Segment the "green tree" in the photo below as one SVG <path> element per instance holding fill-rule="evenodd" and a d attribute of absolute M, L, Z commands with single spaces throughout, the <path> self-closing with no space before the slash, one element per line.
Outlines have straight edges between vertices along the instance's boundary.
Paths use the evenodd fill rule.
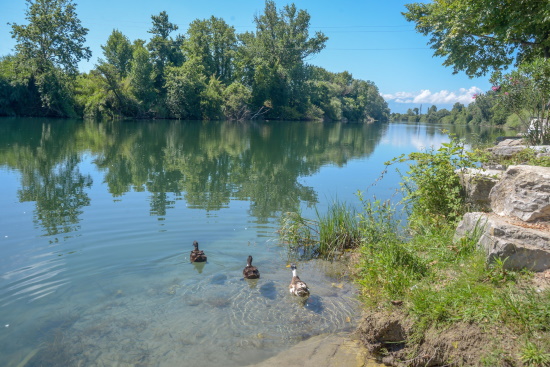
<path fill-rule="evenodd" d="M 294 4 L 285 6 L 282 10 L 278 11 L 274 1 L 267 0 L 263 14 L 255 16 L 256 32 L 252 33 L 248 32 L 238 36 L 242 46 L 239 50 L 239 64 L 243 79 L 247 85 L 252 87 L 253 93 L 253 103 L 258 107 L 267 105 L 273 108 L 272 117 L 288 117 L 283 114 L 293 113 L 290 109 L 304 107 L 304 99 L 308 94 L 306 89 L 307 71 L 304 64 L 306 58 L 319 52 L 324 48 L 327 38 L 322 32 L 316 32 L 314 36 L 310 38 L 309 31 L 310 14 L 303 10 L 297 10 Z"/>
<path fill-rule="evenodd" d="M 250 89 L 238 82 L 232 82 L 223 92 L 223 104 L 222 109 L 225 117 L 230 120 L 245 120 L 250 118 L 251 114 L 250 107 L 250 103 L 252 95 Z"/>
<path fill-rule="evenodd" d="M 169 35 L 180 28 L 175 24 L 170 22 L 166 11 L 162 11 L 159 15 L 155 15 L 151 16 L 153 27 L 147 32 L 153 35 L 147 46 L 154 64 L 155 76 L 155 85 L 160 91 L 164 91 L 165 69 L 168 66 L 180 66 L 183 62 L 183 56 L 181 52 L 181 46 L 183 42 L 183 37 L 178 36 L 174 40 Z"/>
<path fill-rule="evenodd" d="M 547 1 L 530 0 L 435 0 L 428 3 L 413 3 L 405 5 L 408 11 L 403 14 L 407 20 L 415 23 L 418 32 L 430 37 L 429 42 L 436 56 L 445 58 L 444 65 L 453 67 L 455 73 L 463 71 L 470 76 L 481 76 L 492 70 L 503 69 L 514 63 L 518 64 L 525 60 L 531 60 L 537 57 L 550 58 L 550 8 Z"/>
<path fill-rule="evenodd" d="M 89 48 L 84 46 L 85 38 L 89 29 L 82 27 L 75 10 L 76 5 L 69 0 L 27 0 L 26 18 L 28 25 L 11 24 L 12 28 L 11 35 L 16 41 L 15 51 L 27 62 L 33 63 L 39 72 L 51 66 L 63 69 L 66 73 L 76 74 L 78 70 L 78 62 L 83 59 L 90 60 L 91 52 Z"/>
<path fill-rule="evenodd" d="M 22 73 L 18 70 L 19 58 L 15 56 L 9 55 L 0 58 L 0 115 L 39 115 L 42 109 L 42 103 L 35 83 L 29 81 L 30 73 Z"/>
<path fill-rule="evenodd" d="M 502 75 L 498 73 L 493 76 L 492 80 L 495 85 L 492 90 L 498 95 L 498 97 L 500 107 L 504 107 L 511 113 L 515 114 L 521 122 L 522 128 L 531 144 L 550 144 L 550 59 L 538 58 L 532 62 L 524 63 L 518 67 L 518 69 L 506 75 Z"/>
<path fill-rule="evenodd" d="M 73 101 L 73 77 L 78 73 L 78 62 L 83 59 L 87 60 L 92 56 L 89 48 L 84 46 L 85 39 L 88 29 L 82 27 L 75 10 L 75 4 L 68 0 L 27 0 L 26 19 L 29 23 L 25 25 L 11 24 L 12 28 L 11 33 L 16 42 L 15 48 L 17 60 L 15 67 L 18 82 L 27 88 L 30 96 L 38 94 L 40 102 L 39 107 L 36 100 L 30 100 L 22 114 L 61 116 L 74 116 Z"/>
<path fill-rule="evenodd" d="M 130 64 L 130 68 L 129 79 L 131 91 L 141 104 L 142 104 L 143 108 L 147 110 L 154 99 L 155 92 L 153 74 L 153 66 L 150 61 L 149 53 L 143 45 L 138 43 L 134 47 L 132 60 Z"/>
<path fill-rule="evenodd" d="M 223 84 L 219 80 L 212 76 L 209 80 L 201 94 L 200 104 L 202 115 L 202 119 L 207 120 L 219 120 L 223 118 L 222 106 L 223 104 Z"/>
<path fill-rule="evenodd" d="M 184 119 L 200 119 L 202 115 L 200 107 L 201 95 L 206 87 L 206 78 L 202 70 L 203 66 L 194 60 L 187 60 L 181 67 L 168 67 L 166 75 L 166 84 L 167 98 L 166 102 L 169 109 L 174 117 Z"/>
<path fill-rule="evenodd" d="M 195 20 L 191 23 L 187 32 L 187 37 L 182 46 L 186 57 L 197 59 L 204 67 L 205 76 L 209 77 L 213 75 L 226 85 L 233 81 L 233 77 L 234 65 L 233 61 L 237 44 L 237 39 L 234 28 L 226 23 L 223 19 L 212 16 L 212 17 L 206 20 Z"/>
<path fill-rule="evenodd" d="M 119 31 L 114 29 L 109 37 L 106 44 L 101 46 L 102 49 L 107 62 L 115 66 L 121 77 L 126 77 L 129 70 L 132 57 L 132 46 L 128 38 Z"/>

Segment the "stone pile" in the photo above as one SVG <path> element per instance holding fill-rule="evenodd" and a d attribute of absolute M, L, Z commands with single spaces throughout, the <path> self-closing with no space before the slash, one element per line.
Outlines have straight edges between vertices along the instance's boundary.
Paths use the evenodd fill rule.
<path fill-rule="evenodd" d="M 456 231 L 456 238 L 474 235 L 479 236 L 478 245 L 486 251 L 489 262 L 499 257 L 504 263 L 504 267 L 508 269 L 528 269 L 532 271 L 544 271 L 550 268 L 550 168 L 524 165 L 508 166 L 507 171 L 481 170 L 473 170 L 458 173 L 471 203 L 477 204 L 478 208 L 483 211 L 465 214 Z"/>

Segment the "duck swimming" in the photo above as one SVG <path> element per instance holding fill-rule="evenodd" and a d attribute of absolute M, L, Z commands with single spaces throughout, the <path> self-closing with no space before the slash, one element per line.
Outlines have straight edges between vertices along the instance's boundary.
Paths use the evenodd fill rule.
<path fill-rule="evenodd" d="M 297 275 L 296 265 L 291 263 L 292 276 L 293 274 L 291 282 L 289 286 L 290 293 L 296 296 L 303 297 L 309 297 L 309 289 L 306 283 L 300 280 L 300 279 Z"/>
<path fill-rule="evenodd" d="M 198 243 L 199 242 L 195 241 L 193 242 L 194 250 L 191 251 L 190 256 L 190 262 L 205 262 L 207 261 L 207 257 L 204 253 L 203 251 L 198 249 Z"/>
<path fill-rule="evenodd" d="M 254 266 L 252 266 L 252 262 L 253 258 L 249 255 L 247 259 L 247 264 L 245 268 L 243 270 L 243 275 L 245 279 L 258 279 L 260 278 L 260 274 L 258 269 Z"/>

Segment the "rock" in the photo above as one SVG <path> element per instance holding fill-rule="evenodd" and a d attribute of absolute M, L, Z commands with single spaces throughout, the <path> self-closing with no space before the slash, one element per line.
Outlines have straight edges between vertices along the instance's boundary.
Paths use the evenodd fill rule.
<path fill-rule="evenodd" d="M 297 344 L 289 350 L 288 350 L 251 367 L 276 367 L 283 366 L 294 367 L 364 367 L 385 366 L 368 359 L 366 350 L 358 340 L 352 340 L 350 335 L 346 333 L 328 334 L 316 336 Z"/>
<path fill-rule="evenodd" d="M 517 136 L 505 136 L 497 137 L 496 139 L 496 143 L 497 145 L 506 140 L 515 140 L 515 142 L 511 141 L 506 142 L 505 144 L 510 145 L 510 144 L 517 145 L 523 145 L 523 137 L 519 135 Z"/>
<path fill-rule="evenodd" d="M 489 194 L 491 190 L 499 180 L 503 174 L 503 170 L 491 169 L 476 169 L 471 168 L 463 170 L 458 170 L 455 172 L 459 175 L 460 182 L 466 193 L 467 203 L 474 204 L 477 209 L 486 210 L 490 208 Z"/>
<path fill-rule="evenodd" d="M 465 214 L 456 231 L 456 239 L 471 235 L 479 235 L 478 245 L 485 250 L 489 261 L 492 261 L 497 258 L 505 260 L 504 267 L 508 269 L 527 269 L 533 271 L 543 271 L 550 268 L 550 224 L 529 224 L 511 218 L 501 217 L 495 214 L 475 212 Z"/>
<path fill-rule="evenodd" d="M 497 145 L 493 147 L 488 149 L 493 155 L 501 157 L 511 157 L 518 153 L 526 148 L 524 144 L 523 139 L 507 139 L 500 141 Z"/>
<path fill-rule="evenodd" d="M 525 146 L 525 141 L 520 137 L 510 137 L 503 139 L 500 141 L 498 143 L 499 146 Z"/>
<path fill-rule="evenodd" d="M 550 220 L 550 167 L 546 167 L 520 165 L 516 166 L 510 166 L 497 184 L 492 189 L 489 196 L 493 212 L 500 215 L 508 215 L 513 216 L 528 222 L 544 220 Z"/>

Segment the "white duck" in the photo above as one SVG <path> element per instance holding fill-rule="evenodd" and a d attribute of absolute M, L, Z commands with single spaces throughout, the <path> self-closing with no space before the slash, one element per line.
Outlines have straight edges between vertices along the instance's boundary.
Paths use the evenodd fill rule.
<path fill-rule="evenodd" d="M 290 293 L 296 296 L 303 297 L 309 297 L 309 289 L 306 283 L 302 281 L 301 280 L 297 275 L 296 265 L 295 264 L 291 264 L 292 275 L 292 279 L 289 288 Z"/>

